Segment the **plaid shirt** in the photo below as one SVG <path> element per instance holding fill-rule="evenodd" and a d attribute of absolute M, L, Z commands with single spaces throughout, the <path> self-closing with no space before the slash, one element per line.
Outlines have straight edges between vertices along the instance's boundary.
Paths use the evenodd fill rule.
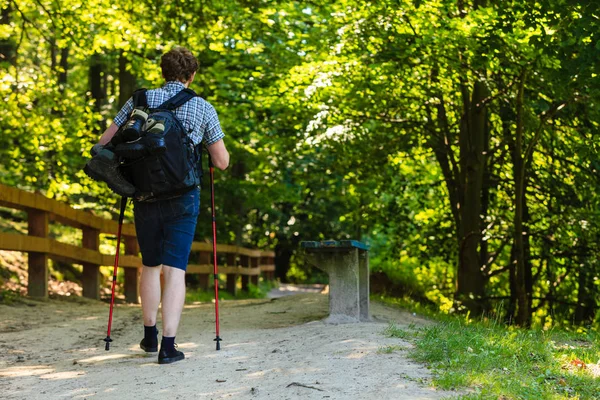
<path fill-rule="evenodd" d="M 208 146 L 224 138 L 216 110 L 210 103 L 200 97 L 196 97 L 191 99 L 180 107 L 175 110 L 175 115 L 180 119 L 193 142 L 196 145 L 202 142 Z M 156 108 L 185 88 L 182 82 L 170 81 L 160 88 L 146 91 L 148 104 L 150 108 Z M 120 127 L 124 125 L 128 119 L 133 109 L 133 98 L 131 97 L 121 109 L 114 119 L 114 123 Z"/>

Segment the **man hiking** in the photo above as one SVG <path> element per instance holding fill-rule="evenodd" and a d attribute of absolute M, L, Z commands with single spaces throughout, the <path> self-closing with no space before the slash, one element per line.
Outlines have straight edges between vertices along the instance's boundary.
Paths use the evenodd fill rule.
<path fill-rule="evenodd" d="M 136 174 L 143 173 L 152 175 L 153 169 L 142 164 L 142 172 L 133 171 L 133 179 L 128 179 L 123 175 L 119 159 L 115 154 L 121 152 L 126 155 L 137 154 L 140 160 L 156 161 L 166 150 L 167 132 L 173 125 L 182 126 L 194 147 L 206 146 L 214 166 L 224 171 L 229 165 L 229 154 L 225 146 L 218 116 L 213 106 L 187 89 L 194 79 L 199 66 L 198 61 L 189 50 L 179 47 L 165 53 L 161 59 L 162 74 L 166 82 L 161 88 L 144 91 L 147 108 L 138 107 L 139 97 L 137 93 L 129 99 L 103 134 L 95 148 L 95 155 L 86 166 L 86 173 L 95 179 L 103 180 L 116 192 L 126 197 L 133 197 L 136 233 L 142 256 L 143 268 L 140 283 L 144 329 L 144 336 L 139 346 L 147 352 L 156 352 L 158 348 L 157 312 L 162 299 L 162 338 L 158 355 L 158 364 L 166 364 L 184 359 L 184 354 L 175 348 L 175 338 L 185 300 L 185 273 L 199 211 L 199 189 L 196 184 L 189 188 L 185 186 L 169 196 L 162 195 L 150 199 L 137 195 Z M 181 124 L 152 119 L 151 110 L 160 110 L 164 108 L 170 109 Z M 140 138 L 132 138 L 127 135 L 144 125 L 144 135 Z M 164 277 L 161 300 L 161 271 Z M 157 164 L 173 164 L 175 160 Z M 144 158 L 139 154 L 152 154 Z M 143 178 L 151 181 L 153 176 Z M 165 138 L 160 135 L 164 130 Z"/>

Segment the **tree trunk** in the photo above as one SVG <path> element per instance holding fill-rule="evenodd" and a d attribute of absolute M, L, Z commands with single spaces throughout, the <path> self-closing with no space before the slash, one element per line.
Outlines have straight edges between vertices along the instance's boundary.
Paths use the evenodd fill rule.
<path fill-rule="evenodd" d="M 515 323 L 517 307 L 517 283 L 515 258 L 515 247 L 514 234 L 511 246 L 509 272 L 509 299 L 506 311 L 505 322 L 510 325 Z M 507 104 L 503 102 L 500 105 L 500 115 L 503 138 L 508 144 L 512 163 L 514 169 L 515 161 L 515 142 L 512 130 L 512 126 L 516 118 L 516 115 L 513 109 Z"/>
<path fill-rule="evenodd" d="M 484 148 L 486 123 L 486 106 L 481 103 L 487 96 L 487 90 L 483 82 L 477 82 L 474 86 L 471 99 L 468 99 L 468 94 L 463 95 L 465 113 L 460 128 L 460 184 L 463 200 L 459 207 L 462 228 L 459 232 L 459 262 L 457 274 L 457 287 L 455 298 L 458 304 L 464 306 L 474 315 L 480 315 L 484 310 L 485 277 L 480 264 L 479 243 L 481 238 L 482 228 L 481 218 L 483 174 L 487 149 Z"/>
<path fill-rule="evenodd" d="M 484 299 L 486 278 L 484 273 L 482 259 L 487 259 L 487 245 L 480 247 L 482 236 L 481 213 L 487 212 L 488 188 L 483 188 L 484 173 L 489 142 L 489 127 L 487 123 L 487 111 L 483 101 L 487 95 L 487 89 L 482 82 L 476 82 L 471 93 L 468 89 L 466 82 L 460 82 L 463 96 L 463 111 L 459 135 L 460 161 L 456 163 L 452 148 L 455 138 L 449 126 L 444 99 L 441 94 L 435 94 L 440 100 L 435 118 L 438 125 L 430 127 L 431 133 L 429 143 L 441 168 L 448 191 L 452 214 L 454 218 L 459 258 L 457 272 L 457 283 L 455 296 L 456 304 L 459 309 L 464 307 L 474 315 L 479 315 L 486 309 Z M 431 77 L 432 81 L 437 82 L 437 70 L 434 66 Z"/>
<path fill-rule="evenodd" d="M 554 299 L 556 298 L 556 277 L 553 270 L 552 259 L 551 250 L 551 241 L 547 234 L 543 239 L 541 253 L 541 263 L 544 263 L 545 265 L 546 278 L 549 283 L 548 291 L 547 295 L 548 301 L 547 314 L 551 315 L 555 315 L 555 303 Z M 552 202 L 550 202 L 548 211 L 551 216 L 552 214 Z"/>
<path fill-rule="evenodd" d="M 484 82 L 476 81 L 470 94 L 465 78 L 461 78 L 460 88 L 462 93 L 463 111 L 459 132 L 459 143 L 460 153 L 458 187 L 459 194 L 457 207 L 459 215 L 460 223 L 457 227 L 458 249 L 458 263 L 455 302 L 459 309 L 464 307 L 476 316 L 481 315 L 486 308 L 484 299 L 486 278 L 481 261 L 482 254 L 479 247 L 482 237 L 482 223 L 481 218 L 483 197 L 482 193 L 486 154 L 488 154 L 486 134 L 487 108 L 483 101 L 489 94 Z M 465 17 L 467 10 L 464 1 L 458 1 L 457 6 L 461 16 Z M 473 0 L 473 9 L 477 9 L 486 5 L 486 0 Z M 483 252 L 487 252 L 487 248 L 482 248 Z"/>
<path fill-rule="evenodd" d="M 119 56 L 119 91 L 118 104 L 119 110 L 132 95 L 136 87 L 136 81 L 135 77 L 127 68 L 129 61 L 124 55 L 122 50 Z"/>
<path fill-rule="evenodd" d="M 483 168 L 483 182 L 481 198 L 481 216 L 487 216 L 489 208 L 492 182 L 487 163 L 484 163 Z M 482 236 L 480 240 L 480 249 L 479 253 L 480 257 L 480 265 L 485 278 L 485 284 L 487 287 L 488 280 L 487 275 L 489 272 L 489 267 L 488 263 L 489 257 L 489 247 L 485 231 L 488 227 L 483 226 Z M 484 132 L 484 140 L 483 149 L 489 149 L 490 139 L 490 124 L 488 119 L 486 117 Z"/>
<path fill-rule="evenodd" d="M 16 58 L 17 46 L 15 41 L 14 34 L 5 39 L 0 40 L 0 65 L 7 63 L 12 66 L 16 66 Z M 5 8 L 3 8 L 0 14 L 0 25 L 6 26 L 10 25 L 12 8 L 9 2 Z"/>
<path fill-rule="evenodd" d="M 516 323 L 521 326 L 528 327 L 531 323 L 531 306 L 530 297 L 527 292 L 527 277 L 524 248 L 524 233 L 523 220 L 526 185 L 526 180 L 525 161 L 523 157 L 523 133 L 524 129 L 523 112 L 523 99 L 526 73 L 523 71 L 517 97 L 516 111 L 517 115 L 515 140 L 513 160 L 513 170 L 515 190 L 515 208 L 513 224 L 514 224 L 514 263 L 516 270 L 516 294 L 518 307 L 517 312 Z"/>
<path fill-rule="evenodd" d="M 593 319 L 593 307 L 591 307 L 591 303 L 594 299 L 590 298 L 588 286 L 589 282 L 587 269 L 585 265 L 580 267 L 578 277 L 578 284 L 577 305 L 575 310 L 574 319 L 575 324 L 581 325 L 587 322 L 591 322 L 590 317 L 591 315 Z"/>
<path fill-rule="evenodd" d="M 446 108 L 446 104 L 443 93 L 432 93 L 431 95 L 439 98 L 440 100 L 436 107 L 436 116 L 429 109 L 430 118 L 427 124 L 430 133 L 428 143 L 433 151 L 441 169 L 448 192 L 450 205 L 452 214 L 455 224 L 455 229 L 457 233 L 457 238 L 459 237 L 458 233 L 462 228 L 460 213 L 461 193 L 459 187 L 459 169 L 455 161 L 453 152 L 451 146 L 455 143 L 455 138 L 449 126 L 448 118 Z M 439 81 L 438 76 L 439 70 L 435 66 L 432 70 L 431 80 L 437 84 Z M 432 122 L 437 121 L 437 126 Z"/>
<path fill-rule="evenodd" d="M 575 324 L 583 325 L 593 323 L 596 311 L 596 294 L 595 287 L 592 276 L 593 276 L 592 266 L 587 262 L 589 258 L 589 254 L 586 254 L 587 247 L 584 240 L 581 240 L 578 246 L 580 257 L 580 263 L 578 278 L 578 286 L 577 305 L 575 311 L 574 320 Z"/>
<path fill-rule="evenodd" d="M 56 39 L 57 38 L 53 37 L 49 40 L 50 52 L 50 66 L 52 71 L 55 72 L 57 71 L 57 50 Z"/>
<path fill-rule="evenodd" d="M 505 323 L 509 325 L 513 324 L 515 320 L 517 303 L 516 288 L 516 269 L 514 263 L 512 262 L 514 259 L 514 242 L 511 248 L 511 255 L 510 257 L 511 263 L 509 267 L 509 290 L 510 294 L 506 312 Z"/>
<path fill-rule="evenodd" d="M 287 274 L 290 268 L 290 261 L 295 249 L 291 245 L 283 234 L 278 235 L 280 240 L 275 247 L 275 276 L 282 282 L 287 282 Z"/>
<path fill-rule="evenodd" d="M 525 272 L 525 286 L 529 304 L 532 308 L 533 300 L 532 298 L 533 294 L 534 277 L 533 276 L 533 266 L 531 260 L 530 228 L 529 225 L 531 218 L 526 195 L 523 198 L 523 252 Z M 527 161 L 526 168 L 529 170 L 531 163 Z M 525 187 L 527 187 L 527 183 L 526 181 Z"/>
<path fill-rule="evenodd" d="M 89 77 L 89 82 L 91 94 L 94 101 L 96 111 L 99 112 L 101 108 L 104 103 L 106 96 L 103 87 L 104 64 L 100 54 L 94 54 L 91 58 L 90 64 Z"/>
<path fill-rule="evenodd" d="M 61 93 L 65 90 L 67 83 L 67 72 L 69 67 L 68 60 L 69 53 L 69 49 L 70 48 L 66 47 L 61 49 L 61 53 L 59 65 L 60 65 L 60 70 L 58 76 L 58 82 Z"/>

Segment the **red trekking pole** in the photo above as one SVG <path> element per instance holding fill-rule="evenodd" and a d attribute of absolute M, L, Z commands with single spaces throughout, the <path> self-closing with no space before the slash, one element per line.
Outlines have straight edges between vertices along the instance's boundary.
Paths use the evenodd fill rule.
<path fill-rule="evenodd" d="M 108 324 L 107 333 L 107 337 L 103 340 L 106 342 L 105 349 L 107 352 L 110 347 L 110 343 L 112 340 L 110 337 L 112 321 L 114 303 L 115 295 L 115 286 L 117 278 L 118 265 L 121 236 L 124 214 L 127 202 L 127 197 L 121 197 L 120 213 L 118 223 L 117 241 L 115 259 L 113 270 L 112 291 L 110 307 Z"/>
<path fill-rule="evenodd" d="M 217 256 L 216 243 L 216 225 L 215 208 L 214 185 L 214 166 L 211 159 L 210 154 L 208 156 L 208 160 L 210 175 L 211 201 L 212 220 L 213 242 L 213 254 L 214 276 L 215 300 L 216 333 L 216 338 L 213 340 L 216 341 L 216 350 L 220 350 L 220 341 L 222 340 L 219 335 L 219 327 L 218 288 L 219 284 L 218 275 Z"/>

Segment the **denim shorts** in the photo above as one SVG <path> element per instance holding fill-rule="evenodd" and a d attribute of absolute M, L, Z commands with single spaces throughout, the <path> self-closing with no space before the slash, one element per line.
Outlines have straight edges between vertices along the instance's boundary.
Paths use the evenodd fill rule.
<path fill-rule="evenodd" d="M 141 252 L 143 265 L 148 267 L 163 265 L 186 270 L 190 251 L 194 236 L 199 210 L 199 189 L 196 188 L 176 198 L 151 202 L 134 202 L 134 214 L 137 237 Z"/>

